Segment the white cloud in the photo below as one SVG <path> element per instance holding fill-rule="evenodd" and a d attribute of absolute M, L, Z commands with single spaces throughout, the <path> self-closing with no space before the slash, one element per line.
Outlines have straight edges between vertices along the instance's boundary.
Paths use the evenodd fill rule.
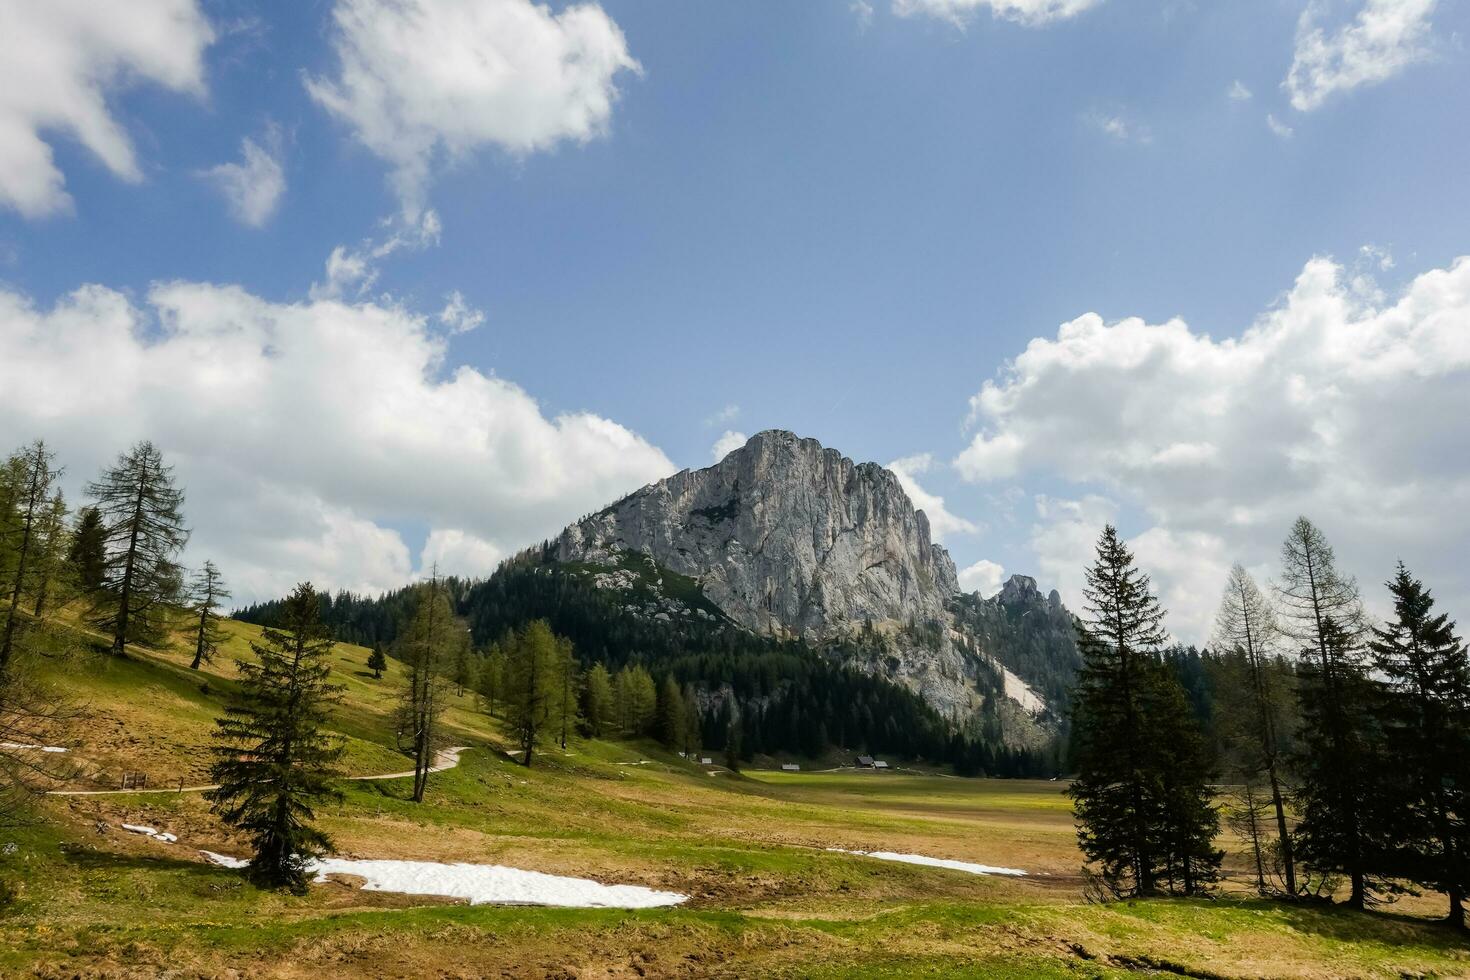
<path fill-rule="evenodd" d="M 201 172 L 201 176 L 213 183 L 225 197 L 232 215 L 244 225 L 261 228 L 274 214 L 286 189 L 285 173 L 280 160 L 279 132 L 272 127 L 266 139 L 267 148 L 248 137 L 241 142 L 241 161 L 220 164 Z"/>
<path fill-rule="evenodd" d="M 893 11 L 898 16 L 922 15 L 944 20 L 961 26 L 982 9 L 990 11 L 994 17 L 1032 26 L 1071 18 L 1099 4 L 1102 0 L 894 0 Z"/>
<path fill-rule="evenodd" d="M 1310 261 L 1285 299 L 1238 337 L 1216 341 L 1176 319 L 1159 325 L 1132 318 L 1111 324 L 1090 313 L 1062 326 L 1054 339 L 1035 339 L 998 380 L 986 383 L 970 404 L 979 432 L 955 462 L 964 477 L 977 483 L 1039 475 L 1098 490 L 1143 514 L 1148 531 L 1135 539 L 1160 567 L 1155 570 L 1181 636 L 1205 622 L 1221 588 L 1202 585 L 1238 559 L 1251 566 L 1272 558 L 1291 519 L 1306 512 L 1328 532 L 1349 568 L 1370 583 L 1386 576 L 1400 556 L 1453 603 L 1470 601 L 1470 574 L 1454 560 L 1470 542 L 1470 422 L 1464 394 L 1470 384 L 1470 260 L 1469 256 L 1415 278 L 1396 301 L 1388 301 L 1372 282 L 1323 257 Z M 1075 591 L 1082 559 L 1109 511 L 1095 501 L 1091 509 L 1045 516 L 1032 540 L 1044 573 Z"/>
<path fill-rule="evenodd" d="M 1001 565 L 989 560 L 981 560 L 959 571 L 958 576 L 960 587 L 965 591 L 978 592 L 983 598 L 988 598 L 998 593 L 1004 582 L 1004 570 Z"/>
<path fill-rule="evenodd" d="M 1267 125 L 1271 132 L 1279 138 L 1284 140 L 1291 139 L 1294 135 L 1294 128 L 1282 122 L 1273 114 L 1267 114 L 1266 121 Z"/>
<path fill-rule="evenodd" d="M 727 429 L 711 447 L 713 461 L 718 462 L 731 452 L 744 446 L 749 437 L 744 433 Z"/>
<path fill-rule="evenodd" d="M 143 179 L 130 138 L 108 110 L 107 92 L 138 82 L 150 82 L 171 90 L 202 96 L 205 90 L 202 54 L 215 35 L 194 0 L 133 0 L 127 3 L 94 3 L 83 0 L 12 1 L 0 4 L 0 203 L 31 219 L 71 209 L 72 204 L 49 144 L 40 136 L 42 131 L 67 134 L 89 150 L 117 177 L 133 182 Z"/>
<path fill-rule="evenodd" d="M 420 250 L 439 244 L 442 227 L 437 212 L 430 209 L 418 213 L 412 220 L 402 217 L 384 219 L 382 224 L 387 233 L 381 240 L 365 239 L 353 248 L 343 245 L 335 246 L 325 263 L 325 280 L 311 285 L 310 294 L 312 299 L 360 298 L 369 292 L 376 283 L 379 272 L 378 265 L 381 260 L 403 249 Z M 474 313 L 466 306 L 463 312 L 467 315 Z M 445 313 L 459 312 L 446 308 Z M 450 296 L 451 305 L 457 291 Z"/>
<path fill-rule="evenodd" d="M 1253 97 L 1253 92 L 1238 79 L 1233 82 L 1227 92 L 1227 96 L 1231 101 L 1240 102 L 1250 101 Z"/>
<path fill-rule="evenodd" d="M 898 459 L 888 464 L 887 469 L 893 472 L 916 509 L 924 512 L 929 522 L 933 540 L 940 543 L 947 537 L 954 534 L 974 533 L 979 530 L 976 524 L 952 513 L 947 509 L 943 498 L 925 491 L 917 481 L 916 476 L 929 470 L 933 463 L 932 455 L 925 453 Z"/>
<path fill-rule="evenodd" d="M 1363 0 L 1354 19 L 1331 32 L 1321 22 L 1332 6 L 1322 0 L 1311 0 L 1299 19 L 1293 62 L 1284 85 L 1295 109 L 1305 112 L 1318 108 L 1334 94 L 1389 79 L 1429 53 L 1430 18 L 1437 0 Z"/>
<path fill-rule="evenodd" d="M 488 541 L 458 529 L 447 528 L 431 530 L 421 553 L 419 566 L 422 572 L 436 567 L 441 575 L 455 575 L 465 578 L 484 578 L 489 576 L 507 554 L 503 549 Z"/>
<path fill-rule="evenodd" d="M 1145 144 L 1152 143 L 1152 133 L 1148 126 L 1129 119 L 1119 113 L 1098 113 L 1094 112 L 1085 117 L 1089 124 L 1104 134 L 1120 142 L 1135 142 Z"/>
<path fill-rule="evenodd" d="M 150 438 L 162 448 L 188 492 L 185 512 L 194 529 L 188 560 L 213 558 L 234 582 L 237 601 L 278 594 L 300 579 L 369 591 L 402 585 L 414 571 L 409 552 L 395 526 L 423 521 L 431 529 L 425 555 L 463 572 L 557 532 L 565 523 L 675 469 L 661 451 L 616 422 L 580 411 L 548 416 L 527 392 L 508 381 L 447 360 L 447 333 L 427 318 L 395 305 L 321 300 L 273 303 L 234 286 L 170 281 L 152 286 L 141 306 L 106 286 L 83 286 L 44 310 L 19 293 L 0 289 L 0 441 L 10 446 L 44 436 L 68 466 L 69 496 L 79 502 L 78 486 L 135 439 Z"/>
<path fill-rule="evenodd" d="M 605 133 L 617 95 L 615 79 L 622 70 L 640 71 L 619 28 L 597 3 L 575 4 L 558 13 L 528 0 L 337 0 L 333 13 L 336 27 L 332 43 L 340 63 L 336 78 L 307 78 L 307 89 L 315 100 L 352 127 L 359 141 L 393 167 L 393 183 L 409 218 L 422 206 L 426 184 L 440 158 L 452 163 L 488 146 L 519 156 L 550 149 L 563 141 L 585 142 Z"/>
<path fill-rule="evenodd" d="M 468 305 L 460 291 L 454 290 L 446 298 L 446 305 L 438 315 L 438 320 L 453 333 L 458 334 L 473 330 L 483 324 L 485 317 L 483 312 Z"/>
<path fill-rule="evenodd" d="M 850 10 L 856 18 L 860 30 L 865 30 L 871 26 L 874 16 L 874 8 L 868 0 L 855 0 L 850 5 Z"/>
<path fill-rule="evenodd" d="M 1084 583 L 1084 571 L 1094 558 L 1096 542 L 1104 526 L 1117 521 L 1118 509 L 1114 502 L 1100 495 L 1090 494 L 1075 500 L 1059 499 L 1040 494 L 1034 500 L 1037 520 L 1031 529 L 1030 544 L 1037 563 L 1037 577 L 1043 588 L 1054 587 L 1059 591 L 1065 604 L 1075 613 L 1083 614 L 1082 590 Z"/>
<path fill-rule="evenodd" d="M 735 420 L 741 414 L 741 406 L 731 403 L 726 405 L 718 411 L 703 420 L 706 427 L 713 427 L 727 425 Z"/>

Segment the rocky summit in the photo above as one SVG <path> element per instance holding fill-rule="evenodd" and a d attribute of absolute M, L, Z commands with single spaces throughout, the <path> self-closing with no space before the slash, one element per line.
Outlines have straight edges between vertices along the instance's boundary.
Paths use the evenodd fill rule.
<path fill-rule="evenodd" d="M 909 686 L 951 717 L 966 717 L 978 707 L 989 687 L 1002 692 L 1034 714 L 1046 708 L 1040 697 L 1006 666 L 1004 650 L 984 649 L 955 609 L 959 591 L 955 566 L 946 550 L 932 541 L 928 517 L 915 508 L 893 473 L 874 463 L 858 463 L 815 441 L 783 430 L 762 431 L 711 467 L 684 471 L 642 489 L 565 529 L 555 546 L 558 560 L 613 567 L 628 553 L 644 555 L 666 569 L 695 580 L 709 600 L 737 625 L 756 632 L 817 642 L 862 635 L 876 638 L 852 664 Z M 1034 580 L 1010 581 L 1003 593 L 1013 599 L 1035 591 Z"/>

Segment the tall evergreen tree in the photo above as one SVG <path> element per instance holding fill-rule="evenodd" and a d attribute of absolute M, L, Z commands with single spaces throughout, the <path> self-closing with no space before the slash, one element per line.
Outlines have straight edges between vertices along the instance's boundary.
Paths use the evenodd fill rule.
<path fill-rule="evenodd" d="M 387 669 L 387 659 L 382 644 L 380 643 L 375 645 L 366 662 L 366 667 L 373 672 L 374 679 L 381 679 L 383 671 Z"/>
<path fill-rule="evenodd" d="M 672 674 L 666 674 L 658 689 L 656 703 L 656 726 L 658 741 L 670 748 L 677 748 L 682 740 L 686 730 L 685 705 L 683 693 Z"/>
<path fill-rule="evenodd" d="M 1296 896 L 1297 890 L 1291 835 L 1287 822 L 1284 771 L 1284 744 L 1280 730 L 1284 694 L 1275 682 L 1277 677 L 1269 668 L 1269 659 L 1280 634 L 1274 610 L 1249 573 L 1238 563 L 1232 567 L 1216 620 L 1215 641 L 1219 649 L 1237 654 L 1245 671 L 1242 710 L 1225 712 L 1227 722 L 1243 736 L 1235 747 L 1240 770 L 1248 783 L 1256 774 L 1265 776 L 1276 824 L 1276 836 L 1287 895 Z M 1259 853 L 1261 836 L 1256 832 L 1252 841 Z M 1246 801 L 1254 814 L 1257 802 L 1252 798 Z M 1264 873 L 1258 883 L 1265 889 Z M 1260 829 L 1252 816 L 1252 829 Z M 1258 872 L 1263 863 L 1258 852 Z"/>
<path fill-rule="evenodd" d="M 589 734 L 600 739 L 611 730 L 615 723 L 615 703 L 612 678 L 604 665 L 598 661 L 587 672 L 583 689 L 583 713 Z"/>
<path fill-rule="evenodd" d="M 0 675 L 7 668 L 13 652 L 15 635 L 19 622 L 19 609 L 22 592 L 34 570 L 33 566 L 49 508 L 48 503 L 59 472 L 54 466 L 54 454 L 47 449 L 43 441 L 39 440 L 15 455 L 11 469 L 17 475 L 10 491 L 14 516 L 10 542 L 13 561 L 11 580 L 5 583 L 7 608 L 4 628 L 0 635 Z"/>
<path fill-rule="evenodd" d="M 127 642 L 158 639 L 162 634 L 161 616 L 180 591 L 180 567 L 173 561 L 188 539 L 181 512 L 184 494 L 174 486 L 172 468 L 164 465 L 161 452 L 144 440 L 119 457 L 88 489 L 104 519 L 106 546 L 103 578 L 94 619 L 95 626 L 112 633 L 112 654 L 123 656 Z"/>
<path fill-rule="evenodd" d="M 67 558 L 76 587 L 83 595 L 92 596 L 103 586 L 106 574 L 106 531 L 101 513 L 96 507 L 88 506 L 78 512 L 71 537 Z"/>
<path fill-rule="evenodd" d="M 558 690 L 554 710 L 556 726 L 559 730 L 559 745 L 563 750 L 567 749 L 569 737 L 581 721 L 580 708 L 580 682 L 579 672 L 571 641 L 563 636 L 557 639 L 557 653 L 555 665 L 557 673 L 556 684 Z"/>
<path fill-rule="evenodd" d="M 435 756 L 440 749 L 441 718 L 450 680 L 445 674 L 469 644 L 468 630 L 455 617 L 447 595 L 436 575 L 418 589 L 418 602 L 412 618 L 398 640 L 398 658 L 403 664 L 403 690 L 400 704 L 399 731 L 414 761 L 413 802 L 423 802 Z"/>
<path fill-rule="evenodd" d="M 219 610 L 224 600 L 230 598 L 231 594 L 225 586 L 221 575 L 213 562 L 207 560 L 202 568 L 195 576 L 191 584 L 191 594 L 193 602 L 193 612 L 196 617 L 194 630 L 195 652 L 189 668 L 194 670 L 211 661 L 225 635 L 220 626 Z"/>
<path fill-rule="evenodd" d="M 263 630 L 261 642 L 251 644 L 256 660 L 239 662 L 240 693 L 216 724 L 211 775 L 219 786 L 205 794 L 212 808 L 226 823 L 249 833 L 254 854 L 248 868 L 250 876 L 263 886 L 305 891 L 310 860 L 325 854 L 332 844 L 326 834 L 313 825 L 318 801 L 341 799 L 333 783 L 344 747 L 340 739 L 324 731 L 332 708 L 340 699 L 342 688 L 329 682 L 329 657 L 334 643 L 319 619 L 319 597 L 309 584 L 301 584 L 283 604 L 279 628 Z"/>
<path fill-rule="evenodd" d="M 1370 876 L 1376 820 L 1369 809 L 1376 798 L 1371 781 L 1378 771 L 1372 711 L 1375 694 L 1363 648 L 1364 618 L 1356 582 L 1338 572 L 1333 551 L 1322 532 L 1303 516 L 1292 527 L 1282 548 L 1282 576 L 1275 589 L 1284 615 L 1280 626 L 1304 651 L 1298 690 L 1303 723 L 1297 765 L 1301 777 L 1295 806 L 1301 817 L 1295 844 L 1297 858 L 1321 873 L 1346 876 L 1350 883 L 1350 905 L 1364 909 L 1371 886 L 1384 884 Z"/>
<path fill-rule="evenodd" d="M 1101 536 L 1084 592 L 1087 616 L 1079 628 L 1083 662 L 1073 700 L 1073 753 L 1078 775 L 1067 791 L 1074 803 L 1080 845 L 1088 860 L 1098 865 L 1101 879 L 1114 895 L 1152 894 L 1163 884 L 1189 892 L 1200 890 L 1214 878 L 1221 856 L 1211 845 L 1218 817 L 1209 800 L 1204 746 L 1177 680 L 1159 664 L 1158 651 L 1167 637 L 1162 624 L 1164 613 L 1115 529 L 1108 525 Z"/>
<path fill-rule="evenodd" d="M 1394 618 L 1374 631 L 1370 646 L 1377 671 L 1387 683 L 1383 717 L 1386 755 L 1392 761 L 1395 793 L 1385 808 L 1394 829 L 1390 857 L 1392 872 L 1448 895 L 1448 921 L 1459 930 L 1466 927 L 1464 903 L 1470 884 L 1470 658 L 1448 615 L 1435 613 L 1432 593 L 1400 563 L 1388 587 L 1394 599 Z"/>

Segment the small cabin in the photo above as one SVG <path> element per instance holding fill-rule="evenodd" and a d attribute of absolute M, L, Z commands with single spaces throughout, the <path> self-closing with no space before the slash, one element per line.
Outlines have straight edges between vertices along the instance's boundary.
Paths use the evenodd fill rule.
<path fill-rule="evenodd" d="M 784 771 L 800 771 L 800 766 L 797 764 L 789 763 L 787 764 L 782 764 L 780 768 Z"/>
<path fill-rule="evenodd" d="M 883 770 L 889 769 L 889 766 L 887 762 L 882 760 L 874 760 L 872 764 L 874 769 Z"/>
<path fill-rule="evenodd" d="M 875 764 L 875 760 L 870 756 L 858 756 L 856 759 L 856 766 L 860 768 L 873 768 Z"/>
<path fill-rule="evenodd" d="M 713 765 L 713 760 L 709 757 L 701 757 L 700 764 L 705 765 Z"/>

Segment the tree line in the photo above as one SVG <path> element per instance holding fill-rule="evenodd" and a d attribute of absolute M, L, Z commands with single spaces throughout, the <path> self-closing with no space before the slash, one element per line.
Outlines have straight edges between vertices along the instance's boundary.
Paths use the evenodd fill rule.
<path fill-rule="evenodd" d="M 1431 591 L 1401 563 L 1386 586 L 1393 613 L 1381 623 L 1366 614 L 1357 582 L 1340 571 L 1328 539 L 1308 519 L 1299 518 L 1282 546 L 1280 578 L 1265 590 L 1238 564 L 1228 576 L 1209 652 L 1167 646 L 1163 610 L 1113 527 L 1105 528 L 1087 576 L 1086 613 L 1079 626 L 1083 664 L 1074 693 L 1071 753 L 1077 777 L 1069 787 L 1095 895 L 1110 896 L 1206 892 L 1219 877 L 1222 853 L 1215 845 L 1222 813 L 1247 844 L 1257 890 L 1289 900 L 1330 899 L 1345 888 L 1349 905 L 1360 910 L 1416 886 L 1446 894 L 1449 923 L 1463 930 L 1470 863 L 1470 655 L 1447 614 L 1437 612 Z M 1216 779 L 1231 787 L 1222 799 Z"/>

